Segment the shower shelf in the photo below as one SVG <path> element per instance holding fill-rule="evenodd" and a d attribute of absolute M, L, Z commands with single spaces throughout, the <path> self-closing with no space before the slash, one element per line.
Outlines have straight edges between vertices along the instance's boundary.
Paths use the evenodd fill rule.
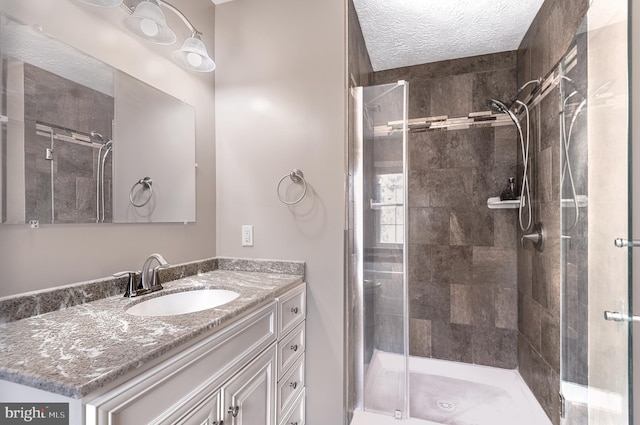
<path fill-rule="evenodd" d="M 493 209 L 517 209 L 520 204 L 520 200 L 519 196 L 516 200 L 509 200 L 501 201 L 499 197 L 492 197 L 487 199 L 487 204 L 488 208 Z"/>
<path fill-rule="evenodd" d="M 401 203 L 380 202 L 377 202 L 372 199 L 370 199 L 370 209 L 375 210 L 379 210 L 383 207 L 401 207 L 405 204 Z"/>
<path fill-rule="evenodd" d="M 576 197 L 579 209 L 580 208 L 584 208 L 588 206 L 588 199 L 587 195 L 577 195 Z M 575 206 L 575 202 L 573 198 L 569 198 L 567 199 L 563 198 L 561 204 L 563 208 L 572 208 Z"/>

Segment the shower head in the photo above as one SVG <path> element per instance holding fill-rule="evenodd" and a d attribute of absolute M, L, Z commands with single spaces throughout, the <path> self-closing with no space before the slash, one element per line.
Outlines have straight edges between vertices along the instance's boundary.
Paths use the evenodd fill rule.
<path fill-rule="evenodd" d="M 495 99 L 489 99 L 485 102 L 491 109 L 497 112 L 506 114 L 511 119 L 518 129 L 519 133 L 522 131 L 519 120 L 514 113 L 510 110 L 510 106 L 505 105 L 503 102 Z"/>
<path fill-rule="evenodd" d="M 91 131 L 90 134 L 91 138 L 96 140 L 104 144 L 105 142 L 103 135 L 95 131 Z"/>
<path fill-rule="evenodd" d="M 533 84 L 537 85 L 532 89 L 531 93 L 537 89 L 538 87 L 542 82 L 542 77 L 535 79 L 527 82 L 520 87 L 514 95 L 510 96 L 511 105 L 512 105 L 518 100 L 518 96 L 520 95 L 525 88 L 532 84 Z"/>
<path fill-rule="evenodd" d="M 508 107 L 502 102 L 498 100 L 494 99 L 489 99 L 487 100 L 486 101 L 486 105 L 490 107 L 493 110 L 497 112 L 502 113 L 509 114 L 509 107 Z"/>
<path fill-rule="evenodd" d="M 90 135 L 92 138 L 96 138 L 100 140 L 100 141 L 104 141 L 104 137 L 99 133 L 95 131 L 91 131 L 90 134 Z"/>
<path fill-rule="evenodd" d="M 518 100 L 518 95 L 528 86 L 532 84 L 536 84 L 536 88 L 541 82 L 541 78 L 538 79 L 529 81 L 519 88 L 517 92 L 512 96 L 510 96 L 509 101 L 511 101 L 507 104 L 499 100 L 494 99 L 490 99 L 486 100 L 486 104 L 493 110 L 500 113 L 504 113 L 510 116 L 514 123 L 517 123 L 517 118 L 514 113 L 509 109 L 515 104 L 523 105 L 523 103 Z"/>

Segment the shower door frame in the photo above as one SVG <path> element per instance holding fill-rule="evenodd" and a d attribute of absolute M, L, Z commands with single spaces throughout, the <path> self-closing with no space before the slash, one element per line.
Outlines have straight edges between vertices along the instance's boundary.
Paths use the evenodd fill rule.
<path fill-rule="evenodd" d="M 364 389 L 365 376 L 364 345 L 364 229 L 364 215 L 366 204 L 364 197 L 364 90 L 373 86 L 352 88 L 353 114 L 354 129 L 353 142 L 349 152 L 350 156 L 348 177 L 349 195 L 347 222 L 350 228 L 346 233 L 347 260 L 346 275 L 347 281 L 345 298 L 347 307 L 345 312 L 347 325 L 345 344 L 345 357 L 347 368 L 351 365 L 354 370 L 346 372 L 345 393 L 348 399 L 346 409 L 348 423 L 354 410 L 365 410 Z M 409 336 L 408 263 L 409 218 L 408 195 L 408 82 L 400 79 L 395 87 L 379 96 L 381 97 L 401 86 L 403 91 L 402 120 L 403 204 L 403 262 L 402 266 L 403 274 L 403 346 L 404 366 L 403 391 L 404 395 L 401 416 L 396 419 L 406 419 L 410 418 L 409 393 Z"/>
<path fill-rule="evenodd" d="M 571 49 L 560 61 L 560 82 L 570 82 L 566 89 L 561 89 L 559 110 L 563 121 L 565 101 L 582 89 L 583 105 L 574 112 L 566 139 L 561 135 L 562 153 L 561 170 L 572 160 L 568 167 L 586 167 L 588 205 L 584 205 L 586 221 L 574 236 L 571 231 L 578 222 L 576 218 L 572 226 L 565 227 L 566 222 L 572 223 L 573 216 L 561 203 L 561 231 L 565 244 L 575 237 L 588 255 L 582 277 L 574 270 L 574 284 L 580 282 L 584 306 L 578 306 L 577 297 L 571 295 L 567 256 L 563 250 L 561 265 L 562 314 L 560 391 L 561 395 L 561 423 L 587 423 L 594 425 L 601 423 L 633 424 L 633 360 L 638 361 L 633 355 L 633 282 L 632 247 L 614 245 L 614 238 L 632 239 L 634 212 L 633 179 L 634 175 L 631 130 L 634 125 L 629 114 L 630 100 L 628 66 L 630 48 L 616 42 L 630 35 L 630 4 L 625 0 L 595 0 L 584 16 L 584 28 L 581 33 L 586 46 L 582 57 Z M 569 143 L 573 122 L 580 113 L 586 121 L 582 126 L 585 157 L 581 162 L 569 156 Z M 572 311 L 586 307 L 585 328 L 574 332 L 573 340 L 580 336 L 585 340 L 572 348 L 569 328 Z M 576 82 L 564 72 L 564 59 L 584 67 L 582 81 Z M 586 357 L 580 360 L 575 353 L 583 351 Z M 620 318 L 613 317 L 612 312 L 621 314 Z M 572 182 L 573 199 L 576 192 Z M 576 138 L 571 146 L 581 141 Z"/>

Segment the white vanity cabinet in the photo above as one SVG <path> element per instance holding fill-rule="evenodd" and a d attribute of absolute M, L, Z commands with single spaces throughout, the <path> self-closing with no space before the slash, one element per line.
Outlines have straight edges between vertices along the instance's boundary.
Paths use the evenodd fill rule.
<path fill-rule="evenodd" d="M 194 425 L 304 425 L 304 327 L 306 311 L 305 285 L 301 284 L 281 297 L 141 373 L 132 379 L 119 381 L 84 398 L 86 425 L 180 424 Z"/>

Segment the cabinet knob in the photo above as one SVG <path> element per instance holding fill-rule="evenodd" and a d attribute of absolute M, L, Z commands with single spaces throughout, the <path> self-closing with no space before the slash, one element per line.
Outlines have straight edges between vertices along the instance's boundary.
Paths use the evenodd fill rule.
<path fill-rule="evenodd" d="M 292 306 L 291 311 L 293 314 L 297 314 L 299 310 L 298 307 L 293 307 Z"/>
<path fill-rule="evenodd" d="M 232 406 L 228 408 L 227 413 L 231 414 L 233 418 L 234 417 L 237 417 L 239 410 L 239 406 Z"/>
<path fill-rule="evenodd" d="M 291 344 L 290 349 L 295 352 L 298 350 L 298 345 L 296 344 L 292 345 Z"/>
<path fill-rule="evenodd" d="M 296 420 L 295 422 L 291 422 L 290 425 L 298 425 L 298 423 Z"/>
<path fill-rule="evenodd" d="M 291 382 L 290 385 L 291 388 L 296 389 L 297 387 L 297 382 Z"/>

